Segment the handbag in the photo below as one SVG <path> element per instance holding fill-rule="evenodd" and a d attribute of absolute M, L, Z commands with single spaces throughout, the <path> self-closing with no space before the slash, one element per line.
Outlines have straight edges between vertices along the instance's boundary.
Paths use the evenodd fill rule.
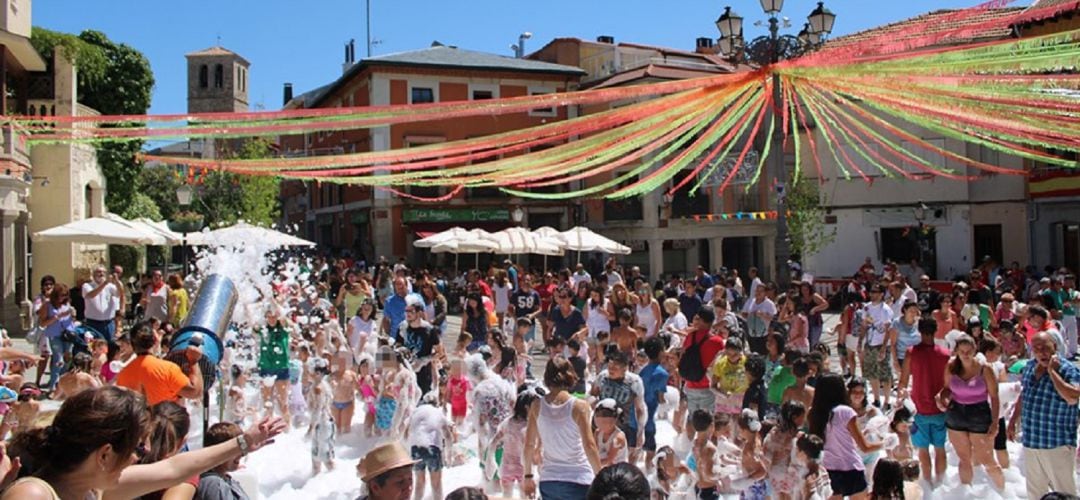
<path fill-rule="evenodd" d="M 28 344 L 36 345 L 40 339 L 43 333 L 43 329 L 38 326 L 33 328 L 28 331 L 25 338 Z"/>

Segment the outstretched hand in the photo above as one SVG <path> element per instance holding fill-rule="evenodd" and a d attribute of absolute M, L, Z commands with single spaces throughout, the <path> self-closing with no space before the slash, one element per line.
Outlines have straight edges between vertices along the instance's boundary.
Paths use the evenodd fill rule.
<path fill-rule="evenodd" d="M 254 451 L 273 442 L 273 438 L 285 431 L 287 427 L 287 423 L 280 417 L 265 417 L 245 431 L 244 435 L 249 447 L 248 452 Z"/>
<path fill-rule="evenodd" d="M 0 442 L 0 489 L 6 488 L 10 484 L 17 478 L 21 467 L 21 459 L 17 458 L 11 459 L 6 450 L 6 443 Z"/>

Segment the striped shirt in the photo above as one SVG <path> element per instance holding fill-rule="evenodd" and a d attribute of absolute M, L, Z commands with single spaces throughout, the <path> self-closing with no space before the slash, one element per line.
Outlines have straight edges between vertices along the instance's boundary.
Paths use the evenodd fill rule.
<path fill-rule="evenodd" d="M 1051 449 L 1064 446 L 1075 447 L 1077 442 L 1078 405 L 1066 402 L 1056 390 L 1048 373 L 1036 379 L 1035 372 L 1038 363 L 1034 360 L 1030 360 L 1022 372 L 1021 415 L 1022 443 L 1025 448 L 1038 449 Z M 1058 372 L 1067 383 L 1074 384 L 1080 383 L 1080 369 L 1065 359 L 1059 365 Z"/>

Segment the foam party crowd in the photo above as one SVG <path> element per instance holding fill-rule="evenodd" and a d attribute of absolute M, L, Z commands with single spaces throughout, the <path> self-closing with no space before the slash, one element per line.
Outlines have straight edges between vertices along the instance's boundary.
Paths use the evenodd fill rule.
<path fill-rule="evenodd" d="M 42 277 L 30 353 L 8 344 L 3 348 L 2 499 L 162 498 L 167 499 L 323 498 L 418 499 L 542 498 L 551 499 L 1075 498 L 1080 370 L 1075 367 L 1079 298 L 1073 271 L 1024 269 L 985 263 L 941 289 L 924 276 L 904 274 L 892 263 L 878 270 L 868 260 L 835 296 L 822 297 L 808 279 L 783 290 L 750 270 L 706 270 L 653 283 L 614 259 L 545 272 L 508 262 L 463 272 L 349 258 L 274 252 L 251 244 L 201 254 L 189 279 L 154 271 L 135 284 L 123 282 L 121 269 L 97 268 L 89 281 L 73 287 Z M 180 328 L 198 323 L 214 275 L 228 280 L 233 302 L 223 333 Z"/>

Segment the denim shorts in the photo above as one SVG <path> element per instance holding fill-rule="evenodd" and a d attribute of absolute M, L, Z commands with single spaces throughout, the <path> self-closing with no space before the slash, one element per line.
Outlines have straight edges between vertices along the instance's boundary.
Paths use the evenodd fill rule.
<path fill-rule="evenodd" d="M 946 427 L 946 417 L 944 413 L 933 415 L 926 415 L 916 414 L 911 429 L 911 440 L 913 445 L 917 448 L 928 448 L 932 446 L 936 448 L 942 448 L 945 446 L 947 434 Z"/>
<path fill-rule="evenodd" d="M 443 467 L 441 451 L 440 447 L 432 446 L 427 447 L 411 446 L 411 455 L 414 460 L 419 460 L 414 465 L 414 470 L 421 471 L 440 472 Z"/>
<path fill-rule="evenodd" d="M 289 368 L 284 368 L 282 369 L 259 369 L 259 376 L 262 378 L 271 377 L 275 377 L 276 381 L 289 381 Z"/>
<path fill-rule="evenodd" d="M 541 481 L 538 485 L 539 487 L 541 500 L 584 500 L 587 498 L 590 485 L 561 481 Z"/>

